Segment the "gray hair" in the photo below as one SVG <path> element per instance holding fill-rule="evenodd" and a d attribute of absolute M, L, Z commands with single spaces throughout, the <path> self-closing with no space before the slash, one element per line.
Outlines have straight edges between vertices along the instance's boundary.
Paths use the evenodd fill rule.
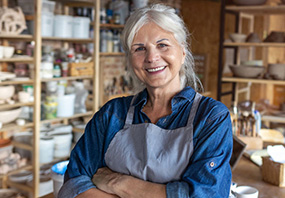
<path fill-rule="evenodd" d="M 190 35 L 188 30 L 185 25 L 183 20 L 176 13 L 174 8 L 161 4 L 152 4 L 154 5 L 144 7 L 136 10 L 131 14 L 125 25 L 124 29 L 122 33 L 122 46 L 126 54 L 128 70 L 133 80 L 134 84 L 134 91 L 141 91 L 145 86 L 137 77 L 134 72 L 130 63 L 130 53 L 131 45 L 136 33 L 138 32 L 141 27 L 150 22 L 154 22 L 163 29 L 169 32 L 173 33 L 174 37 L 183 48 L 186 54 L 184 63 L 180 71 L 180 75 L 181 87 L 190 86 L 197 91 L 199 88 L 203 89 L 202 85 L 199 79 L 196 75 L 194 71 L 194 59 L 187 41 Z"/>

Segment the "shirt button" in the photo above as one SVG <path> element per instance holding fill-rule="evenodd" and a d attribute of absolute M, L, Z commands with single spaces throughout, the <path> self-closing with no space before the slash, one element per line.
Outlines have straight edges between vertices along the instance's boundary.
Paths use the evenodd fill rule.
<path fill-rule="evenodd" d="M 210 165 L 210 167 L 214 167 L 215 163 L 213 162 L 211 162 Z"/>

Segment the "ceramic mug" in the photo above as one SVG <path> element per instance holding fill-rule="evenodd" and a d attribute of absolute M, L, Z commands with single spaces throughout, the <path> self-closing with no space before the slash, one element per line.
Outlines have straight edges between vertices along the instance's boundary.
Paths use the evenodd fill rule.
<path fill-rule="evenodd" d="M 239 186 L 234 189 L 234 193 L 237 198 L 258 198 L 259 191 L 255 188 L 250 186 Z"/>
<path fill-rule="evenodd" d="M 18 98 L 21 103 L 26 103 L 30 101 L 30 94 L 29 93 L 24 91 L 20 91 L 18 94 Z"/>

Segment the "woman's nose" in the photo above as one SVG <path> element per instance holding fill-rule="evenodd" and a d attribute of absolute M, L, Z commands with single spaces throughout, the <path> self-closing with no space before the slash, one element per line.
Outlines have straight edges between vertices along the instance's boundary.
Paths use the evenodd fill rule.
<path fill-rule="evenodd" d="M 154 62 L 160 59 L 159 58 L 160 56 L 158 51 L 157 50 L 157 49 L 151 49 L 147 50 L 147 51 L 145 59 L 145 62 L 150 63 Z"/>

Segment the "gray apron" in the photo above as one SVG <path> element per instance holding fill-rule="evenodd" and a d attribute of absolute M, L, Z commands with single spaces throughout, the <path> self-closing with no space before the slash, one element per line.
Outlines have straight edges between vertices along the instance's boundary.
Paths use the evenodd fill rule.
<path fill-rule="evenodd" d="M 196 94 L 186 126 L 171 130 L 163 129 L 152 123 L 148 123 L 132 124 L 133 120 L 135 107 L 133 104 L 135 97 L 133 99 L 129 108 L 125 124 L 123 129 L 116 133 L 107 150 L 105 156 L 106 165 L 113 171 L 129 175 L 148 181 L 159 183 L 167 183 L 167 182 L 180 180 L 189 163 L 190 158 L 193 152 L 193 121 L 202 96 L 198 92 Z"/>

